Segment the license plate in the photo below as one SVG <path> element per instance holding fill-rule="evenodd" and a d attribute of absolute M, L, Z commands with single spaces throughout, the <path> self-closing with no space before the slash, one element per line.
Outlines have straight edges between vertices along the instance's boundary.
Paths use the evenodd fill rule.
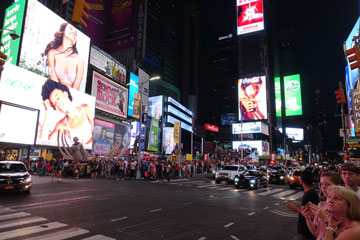
<path fill-rule="evenodd" d="M 5 190 L 13 190 L 14 188 L 14 186 L 5 186 Z"/>

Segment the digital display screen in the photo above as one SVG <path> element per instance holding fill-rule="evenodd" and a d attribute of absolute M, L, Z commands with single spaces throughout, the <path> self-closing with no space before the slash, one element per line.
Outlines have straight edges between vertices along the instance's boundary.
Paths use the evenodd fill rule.
<path fill-rule="evenodd" d="M 236 0 L 237 4 L 237 34 L 240 35 L 249 33 L 259 31 L 264 29 L 264 25 L 263 4 L 263 0 Z"/>
<path fill-rule="evenodd" d="M 250 122 L 238 123 L 232 124 L 232 133 L 235 134 L 241 134 L 258 133 L 262 133 L 266 135 L 269 135 L 269 130 L 267 124 L 266 124 L 262 122 L 258 121 L 256 122 Z"/>
<path fill-rule="evenodd" d="M 282 107 L 281 89 L 281 84 L 280 77 L 275 77 L 274 81 L 275 99 L 276 117 L 281 117 L 282 115 L 281 107 Z"/>
<path fill-rule="evenodd" d="M 172 154 L 175 148 L 174 133 L 174 128 L 172 127 L 164 127 L 163 130 L 162 135 L 163 133 L 163 143 L 162 141 L 163 150 L 164 154 Z"/>
<path fill-rule="evenodd" d="M 174 107 L 170 105 L 168 105 L 167 109 L 168 113 L 172 113 L 175 116 L 185 121 L 190 124 L 192 124 L 192 118 L 178 110 Z"/>
<path fill-rule="evenodd" d="M 153 151 L 157 152 L 158 151 L 159 143 L 159 120 L 153 117 L 151 119 L 151 123 L 149 135 L 148 145 L 148 149 L 149 151 Z"/>
<path fill-rule="evenodd" d="M 134 94 L 139 93 L 139 80 L 138 76 L 130 72 L 130 80 L 129 91 L 129 95 L 128 116 L 129 116 L 133 117 L 134 109 Z"/>
<path fill-rule="evenodd" d="M 249 151 L 253 152 L 253 150 L 257 151 L 258 155 L 263 156 L 268 156 L 270 155 L 269 148 L 269 143 L 261 140 L 255 140 L 253 141 L 233 141 L 233 149 L 239 151 L 240 153 L 241 149 L 241 148 L 251 150 Z"/>
<path fill-rule="evenodd" d="M 267 99 L 266 84 L 266 80 L 265 76 L 257 76 L 257 77 L 238 79 L 238 93 L 239 115 L 239 120 L 258 120 L 267 119 Z"/>
<path fill-rule="evenodd" d="M 19 66 L 28 70 L 72 88 L 80 91 L 85 92 L 88 64 L 90 45 L 90 38 L 53 12 L 38 1 L 34 0 L 28 0 L 23 34 L 22 39 Z"/>
<path fill-rule="evenodd" d="M 94 132 L 93 149 L 93 153 L 97 154 L 104 155 L 110 152 L 110 151 L 114 145 L 114 136 L 115 124 L 97 119 L 95 119 L 94 122 L 94 129 L 93 134 Z"/>
<path fill-rule="evenodd" d="M 162 118 L 163 112 L 163 96 L 156 96 L 152 97 L 149 97 L 148 100 L 148 115 L 151 117 L 153 117 L 159 120 Z"/>
<path fill-rule="evenodd" d="M 304 130 L 301 128 L 286 128 L 286 133 L 288 137 L 296 141 L 303 141 L 304 139 Z"/>
<path fill-rule="evenodd" d="M 286 116 L 291 116 L 302 115 L 302 106 L 301 87 L 300 76 L 301 75 L 297 74 L 296 75 L 286 76 L 284 78 L 285 106 L 285 110 Z"/>
<path fill-rule="evenodd" d="M 36 128 L 37 124 L 38 111 L 18 107 L 6 104 L 0 102 L 0 142 L 4 142 L 13 143 L 23 144 L 34 145 L 35 141 Z M 26 121 L 23 120 L 26 119 Z"/>
<path fill-rule="evenodd" d="M 58 135 L 60 139 L 66 139 L 67 144 L 72 145 L 74 137 L 78 137 L 80 143 L 82 143 L 86 149 L 92 149 L 95 106 L 95 98 L 92 96 L 68 87 L 52 80 L 48 80 L 44 77 L 13 65 L 6 62 L 1 78 L 0 85 L 0 100 L 40 110 L 36 145 L 57 146 Z"/>

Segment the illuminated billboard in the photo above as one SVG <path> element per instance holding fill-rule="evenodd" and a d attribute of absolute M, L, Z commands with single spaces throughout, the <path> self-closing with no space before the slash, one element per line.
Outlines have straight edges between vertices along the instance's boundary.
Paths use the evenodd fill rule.
<path fill-rule="evenodd" d="M 269 142 L 264 141 L 260 140 L 256 140 L 252 141 L 234 141 L 232 142 L 232 146 L 234 150 L 241 151 L 241 148 L 245 149 L 256 150 L 259 156 L 268 156 L 270 155 L 269 148 Z"/>
<path fill-rule="evenodd" d="M 256 122 L 252 122 L 236 123 L 232 124 L 232 133 L 235 134 L 241 134 L 258 133 L 262 133 L 266 135 L 269 135 L 269 130 L 268 125 L 262 122 L 258 121 Z"/>
<path fill-rule="evenodd" d="M 50 10 L 38 1 L 34 0 L 28 0 L 24 28 L 21 44 L 20 59 L 19 66 L 33 72 L 72 88 L 85 92 L 88 64 L 90 45 L 90 38 Z"/>
<path fill-rule="evenodd" d="M 129 91 L 128 112 L 128 116 L 129 116 L 133 117 L 134 109 L 134 94 L 140 93 L 139 92 L 139 80 L 138 76 L 130 72 L 130 80 Z"/>
<path fill-rule="evenodd" d="M 300 77 L 299 73 L 294 75 L 286 76 L 284 78 L 284 88 L 285 106 L 285 110 L 286 116 L 291 116 L 302 115 L 302 105 L 301 86 Z"/>
<path fill-rule="evenodd" d="M 221 114 L 221 125 L 232 125 L 234 123 L 238 122 L 238 114 L 236 113 L 223 113 L 225 114 Z"/>
<path fill-rule="evenodd" d="M 162 118 L 163 110 L 163 96 L 156 96 L 152 97 L 149 97 L 148 100 L 148 115 L 151 117 L 153 117 L 159 120 Z"/>
<path fill-rule="evenodd" d="M 288 128 L 287 126 L 286 131 L 286 133 L 288 137 L 296 141 L 303 141 L 304 139 L 304 130 L 301 128 Z"/>
<path fill-rule="evenodd" d="M 148 148 L 149 151 L 153 151 L 157 152 L 158 151 L 159 143 L 159 120 L 153 117 L 151 119 L 151 124 L 149 133 Z"/>
<path fill-rule="evenodd" d="M 281 89 L 281 86 L 280 77 L 275 77 L 274 81 L 275 99 L 276 117 L 281 117 L 282 115 L 281 107 L 282 107 Z"/>
<path fill-rule="evenodd" d="M 93 73 L 92 88 L 92 95 L 96 97 L 96 108 L 109 113 L 125 118 L 127 118 L 128 94 L 128 89 L 121 85 L 117 83 L 94 71 Z"/>
<path fill-rule="evenodd" d="M 249 33 L 259 31 L 264 29 L 264 25 L 263 4 L 263 0 L 236 0 L 237 2 L 237 35 L 240 35 Z"/>
<path fill-rule="evenodd" d="M 93 153 L 98 154 L 107 154 L 113 146 L 114 144 L 114 134 L 115 124 L 97 119 L 95 119 L 94 122 L 94 128 L 93 132 L 94 136 L 93 143 Z"/>
<path fill-rule="evenodd" d="M 217 126 L 206 123 L 204 125 L 205 130 L 206 130 L 214 132 L 219 132 L 219 127 Z"/>
<path fill-rule="evenodd" d="M 77 136 L 86 149 L 92 149 L 93 131 L 93 126 L 95 107 L 95 98 L 89 95 L 68 87 L 57 82 L 45 78 L 39 75 L 13 65 L 7 62 L 2 74 L 0 84 L 0 100 L 5 101 L 27 107 L 31 107 L 40 111 L 36 144 L 38 145 L 57 146 L 57 140 L 59 132 L 64 137 L 70 145 L 73 143 L 73 138 Z"/>
<path fill-rule="evenodd" d="M 15 31 L 20 38 L 13 40 L 10 35 L 10 34 L 14 32 L 5 30 L 2 31 L 1 42 L 3 45 L 2 49 L 1 49 L 4 54 L 9 57 L 5 60 L 15 65 L 17 64 L 19 48 L 21 39 L 22 30 L 25 8 L 26 0 L 20 0 L 10 6 L 6 9 L 5 14 L 4 20 L 3 29 L 10 29 Z"/>
<path fill-rule="evenodd" d="M 36 127 L 37 125 L 38 111 L 34 109 L 25 108 L 21 108 L 17 106 L 5 103 L 0 103 L 0 142 L 15 143 L 21 144 L 34 145 L 35 141 Z M 26 121 L 23 120 L 26 119 Z"/>
<path fill-rule="evenodd" d="M 238 79 L 238 93 L 239 115 L 239 120 L 258 120 L 267 119 L 267 99 L 266 84 L 266 80 L 265 76 L 257 76 L 257 77 Z"/>
<path fill-rule="evenodd" d="M 162 143 L 163 151 L 164 154 L 172 154 L 175 148 L 174 133 L 174 128 L 172 127 L 164 127 L 163 130 L 162 135 L 163 133 L 163 139 Z"/>

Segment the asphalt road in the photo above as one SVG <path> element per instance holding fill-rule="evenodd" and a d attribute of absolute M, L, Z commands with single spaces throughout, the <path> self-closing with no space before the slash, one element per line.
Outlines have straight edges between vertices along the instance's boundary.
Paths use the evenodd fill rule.
<path fill-rule="evenodd" d="M 65 179 L 61 182 L 52 182 L 50 177 L 41 177 L 34 176 L 34 184 L 31 194 L 0 193 L 0 240 L 5 239 L 88 239 L 93 240 L 98 239 L 155 240 L 164 239 L 183 240 L 192 239 L 196 240 L 215 239 L 243 240 L 258 239 L 295 239 L 297 215 L 286 209 L 286 202 L 291 201 L 300 202 L 303 191 L 290 190 L 288 186 L 270 184 L 269 187 L 257 190 L 237 189 L 225 183 L 217 184 L 206 175 L 197 175 L 196 177 L 173 180 L 169 182 L 140 180 L 128 180 L 124 181 L 80 179 L 81 180 Z"/>

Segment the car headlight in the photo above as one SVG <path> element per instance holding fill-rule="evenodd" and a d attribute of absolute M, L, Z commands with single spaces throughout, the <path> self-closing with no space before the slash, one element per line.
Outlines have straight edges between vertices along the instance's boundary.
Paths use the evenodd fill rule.
<path fill-rule="evenodd" d="M 214 170 L 212 170 L 212 173 L 215 174 L 217 172 Z"/>
<path fill-rule="evenodd" d="M 283 178 L 284 180 L 284 176 L 280 176 L 281 181 Z"/>
<path fill-rule="evenodd" d="M 216 178 L 219 174 L 219 172 L 216 172 L 215 174 Z"/>
<path fill-rule="evenodd" d="M 21 183 L 30 183 L 32 181 L 32 177 L 30 176 L 27 177 L 23 180 L 21 180 Z"/>
<path fill-rule="evenodd" d="M 256 180 L 255 179 L 251 179 L 250 182 L 250 183 L 255 184 L 256 182 Z"/>
<path fill-rule="evenodd" d="M 234 181 L 237 182 L 239 181 L 239 177 L 235 177 Z"/>
<path fill-rule="evenodd" d="M 291 175 L 290 180 L 294 180 L 294 179 Z"/>

